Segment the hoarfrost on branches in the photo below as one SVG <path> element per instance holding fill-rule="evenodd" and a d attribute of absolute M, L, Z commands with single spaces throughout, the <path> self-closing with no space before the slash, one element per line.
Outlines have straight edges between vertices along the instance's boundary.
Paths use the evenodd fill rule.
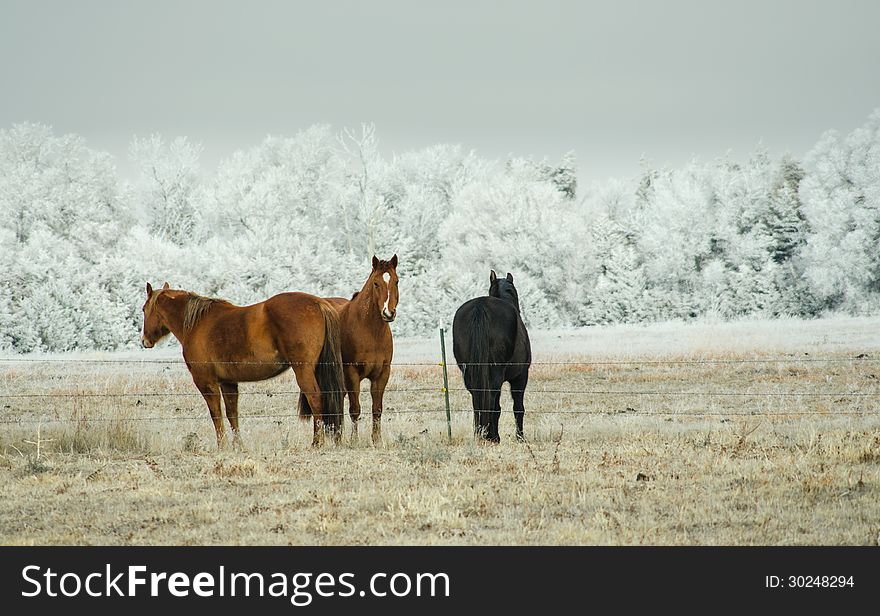
<path fill-rule="evenodd" d="M 389 157 L 381 155 L 377 130 L 371 125 L 340 132 L 319 124 L 291 137 L 272 136 L 249 149 L 234 153 L 210 175 L 199 166 L 200 146 L 185 139 L 135 138 L 129 151 L 139 173 L 132 184 L 119 181 L 111 156 L 88 148 L 81 136 L 56 134 L 44 124 L 19 124 L 0 132 L 0 262 L 6 275 L 0 282 L 0 349 L 17 352 L 120 348 L 138 344 L 144 282 L 164 283 L 246 305 L 287 289 L 348 297 L 361 286 L 373 254 L 400 257 L 401 310 L 394 330 L 401 334 L 423 333 L 448 320 L 462 300 L 487 291 L 489 269 L 515 275 L 527 324 L 540 327 L 700 318 L 815 316 L 829 310 L 863 313 L 880 309 L 880 109 L 851 135 L 825 134 L 801 162 L 788 155 L 775 160 L 760 146 L 747 160 L 694 161 L 678 169 L 654 168 L 644 160 L 639 177 L 579 185 L 572 152 L 557 162 L 527 158 L 489 161 L 454 145 L 438 145 Z"/>

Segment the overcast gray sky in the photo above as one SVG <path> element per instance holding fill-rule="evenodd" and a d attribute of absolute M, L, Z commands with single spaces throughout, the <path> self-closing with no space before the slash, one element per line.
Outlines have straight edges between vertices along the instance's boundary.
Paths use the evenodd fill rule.
<path fill-rule="evenodd" d="M 729 151 L 743 159 L 760 141 L 774 153 L 804 154 L 825 129 L 853 130 L 880 104 L 880 1 L 750 1 L 576 2 L 545 0 L 531 2 L 449 1 L 242 2 L 198 1 L 1 1 L 0 9 L 0 128 L 25 120 L 51 124 L 58 133 L 79 132 L 92 147 L 112 152 L 125 174 L 128 143 L 134 134 L 185 135 L 204 145 L 203 166 L 207 172 L 232 151 L 258 144 L 267 134 L 289 135 L 318 122 L 341 128 L 371 121 L 387 154 L 451 141 L 493 159 L 510 153 L 557 159 L 568 150 L 576 150 L 584 181 L 636 174 L 642 154 L 656 165 L 680 165 L 694 155 L 705 161 Z"/>

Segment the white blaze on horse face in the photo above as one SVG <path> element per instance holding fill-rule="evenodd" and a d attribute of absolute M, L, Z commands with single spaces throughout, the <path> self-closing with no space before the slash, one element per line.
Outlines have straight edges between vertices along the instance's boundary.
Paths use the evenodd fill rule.
<path fill-rule="evenodd" d="M 383 316 L 390 319 L 393 315 L 389 312 L 390 292 L 390 283 L 391 277 L 390 273 L 386 272 L 381 275 L 386 284 L 386 296 L 382 311 Z"/>

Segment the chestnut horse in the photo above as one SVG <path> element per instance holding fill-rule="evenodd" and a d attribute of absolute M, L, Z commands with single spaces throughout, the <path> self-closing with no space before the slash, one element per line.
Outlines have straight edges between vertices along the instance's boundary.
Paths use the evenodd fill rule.
<path fill-rule="evenodd" d="M 384 392 L 390 375 L 393 352 L 393 340 L 389 323 L 395 320 L 398 298 L 398 277 L 396 271 L 398 258 L 396 254 L 388 261 L 380 260 L 374 255 L 372 259 L 372 270 L 361 290 L 355 293 L 350 300 L 338 297 L 325 298 L 338 310 L 340 321 L 343 370 L 349 401 L 349 410 L 352 423 L 352 440 L 357 438 L 360 409 L 359 393 L 362 380 L 369 379 L 372 399 L 372 440 L 375 445 L 381 441 L 381 420 Z M 300 395 L 300 415 L 307 416 L 311 413 L 310 400 Z"/>
<path fill-rule="evenodd" d="M 325 429 L 337 439 L 341 436 L 343 412 L 343 385 L 338 316 L 330 304 L 322 299 L 303 293 L 283 293 L 257 304 L 241 307 L 224 300 L 203 297 L 187 291 L 170 289 L 167 281 L 163 288 L 156 291 L 147 282 L 142 345 L 149 349 L 170 333 L 180 341 L 185 362 L 196 386 L 206 401 L 215 429 L 218 447 L 224 447 L 226 440 L 221 410 L 221 394 L 225 403 L 226 415 L 233 433 L 233 445 L 240 445 L 238 418 L 238 383 L 272 378 L 292 367 L 301 392 L 313 410 L 314 422 L 313 446 L 321 445 Z"/>

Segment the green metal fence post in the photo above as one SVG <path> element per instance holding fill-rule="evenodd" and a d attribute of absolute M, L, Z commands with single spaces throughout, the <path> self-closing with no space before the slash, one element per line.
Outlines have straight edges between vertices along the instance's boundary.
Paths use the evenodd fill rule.
<path fill-rule="evenodd" d="M 449 398 L 446 354 L 445 343 L 444 330 L 442 326 L 439 327 L 442 359 L 441 365 L 443 369 L 443 390 L 445 398 L 445 404 L 447 423 L 448 440 L 452 443 L 451 420 Z"/>

